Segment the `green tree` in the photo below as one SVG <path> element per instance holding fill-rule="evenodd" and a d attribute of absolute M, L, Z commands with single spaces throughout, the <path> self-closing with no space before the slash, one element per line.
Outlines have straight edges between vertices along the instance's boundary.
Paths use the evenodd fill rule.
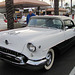
<path fill-rule="evenodd" d="M 65 7 L 69 7 L 69 4 L 67 3 L 64 4 Z"/>
<path fill-rule="evenodd" d="M 74 4 L 72 8 L 74 8 L 75 10 L 75 6 Z"/>
<path fill-rule="evenodd" d="M 72 9 L 69 7 L 65 7 L 65 9 L 70 9 L 68 10 Z"/>

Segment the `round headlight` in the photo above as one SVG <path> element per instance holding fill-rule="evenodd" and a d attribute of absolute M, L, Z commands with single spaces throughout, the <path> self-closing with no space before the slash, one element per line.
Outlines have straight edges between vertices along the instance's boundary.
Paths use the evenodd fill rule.
<path fill-rule="evenodd" d="M 36 51 L 36 47 L 31 43 L 29 43 L 28 42 L 27 47 L 31 52 L 35 52 Z"/>

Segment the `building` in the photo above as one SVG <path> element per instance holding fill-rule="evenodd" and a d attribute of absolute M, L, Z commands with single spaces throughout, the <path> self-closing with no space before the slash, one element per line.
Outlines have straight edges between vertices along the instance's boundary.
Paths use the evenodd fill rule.
<path fill-rule="evenodd" d="M 46 13 L 49 15 L 54 14 L 54 8 L 48 8 L 47 10 L 46 8 Z M 67 10 L 63 8 L 59 8 L 59 15 L 61 15 L 66 14 Z"/>

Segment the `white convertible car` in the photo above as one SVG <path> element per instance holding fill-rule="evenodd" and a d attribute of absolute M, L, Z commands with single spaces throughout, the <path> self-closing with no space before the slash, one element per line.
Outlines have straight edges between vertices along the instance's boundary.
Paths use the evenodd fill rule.
<path fill-rule="evenodd" d="M 35 69 L 44 68 L 45 70 L 49 70 L 52 66 L 54 62 L 55 54 L 58 53 L 58 54 L 63 52 L 65 51 L 74 44 L 75 40 L 75 28 L 73 20 L 71 18 L 63 16 L 35 16 L 31 18 L 27 27 L 23 28 L 10 30 L 6 31 L 0 32 L 0 59 L 11 63 L 16 65 L 28 68 Z"/>

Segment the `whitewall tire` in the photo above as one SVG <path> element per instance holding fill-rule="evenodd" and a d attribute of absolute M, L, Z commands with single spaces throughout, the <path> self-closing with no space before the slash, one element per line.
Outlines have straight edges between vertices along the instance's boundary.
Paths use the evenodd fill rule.
<path fill-rule="evenodd" d="M 46 63 L 44 66 L 45 71 L 46 70 L 49 70 L 52 66 L 54 62 L 54 60 L 55 54 L 53 49 L 50 49 L 47 54 L 46 57 L 47 62 Z"/>

